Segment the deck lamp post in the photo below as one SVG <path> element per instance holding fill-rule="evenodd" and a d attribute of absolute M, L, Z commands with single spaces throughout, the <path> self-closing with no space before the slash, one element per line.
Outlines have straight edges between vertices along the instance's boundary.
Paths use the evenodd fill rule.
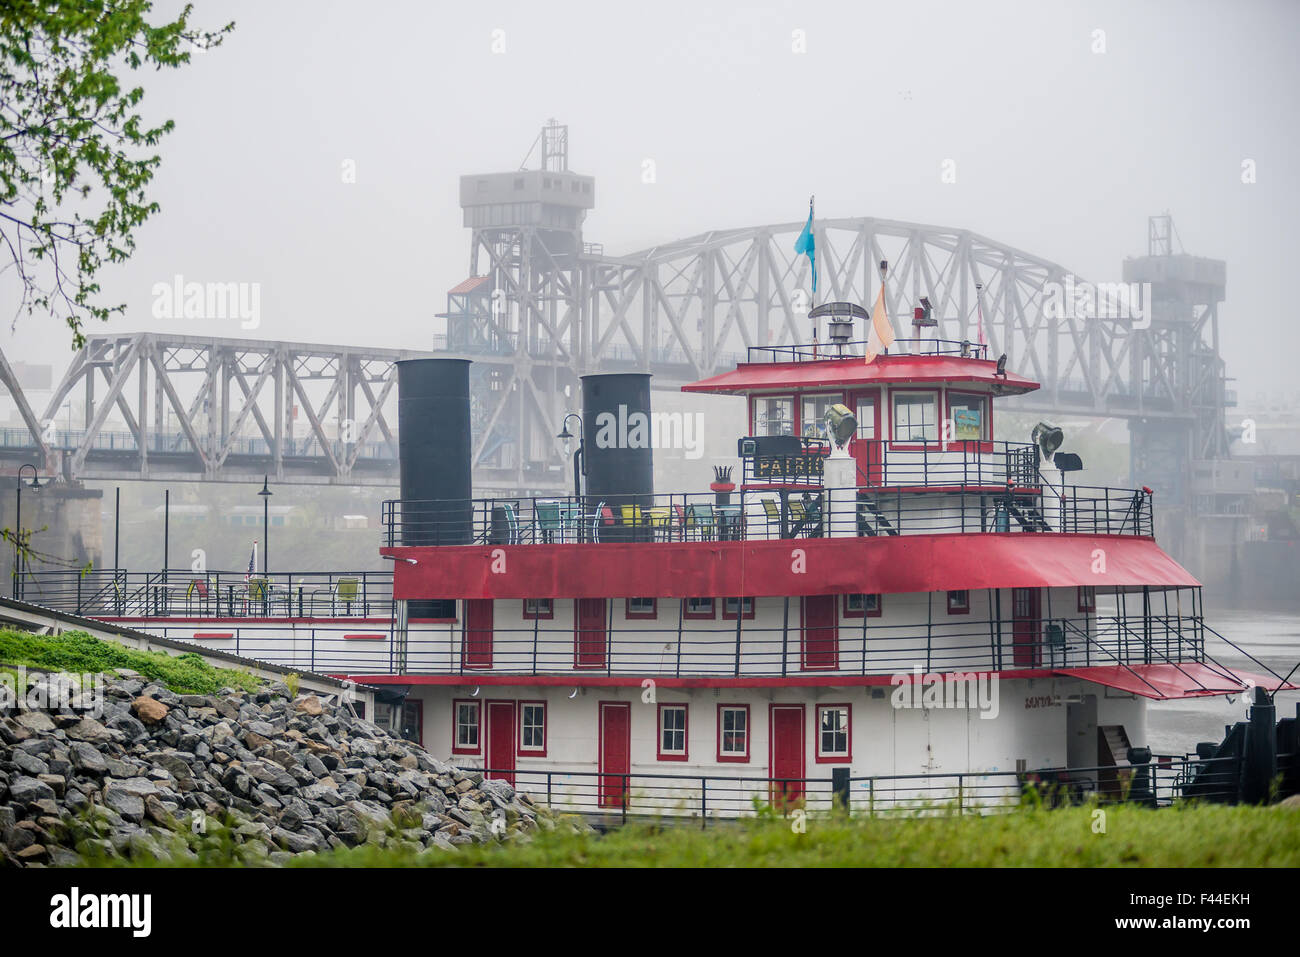
<path fill-rule="evenodd" d="M 581 475 L 585 474 L 584 444 L 581 435 L 579 435 L 577 448 L 573 455 L 574 489 L 575 502 L 581 500 Z M 577 419 L 581 433 L 583 425 L 582 417 L 576 413 L 567 413 L 562 423 L 562 431 L 556 437 L 566 443 L 566 454 L 568 450 L 568 444 L 575 436 L 569 431 L 568 424 L 570 419 Z"/>
<path fill-rule="evenodd" d="M 31 469 L 31 476 L 27 483 L 34 492 L 42 488 L 39 477 L 39 471 L 35 465 L 27 463 L 20 466 L 18 473 L 18 481 L 16 487 L 16 508 L 14 542 L 14 550 L 15 554 L 12 587 L 12 597 L 16 599 L 20 598 L 21 570 L 23 558 L 22 543 L 21 500 L 25 471 Z"/>
<path fill-rule="evenodd" d="M 268 577 L 269 535 L 269 498 L 273 495 L 268 486 L 268 476 L 264 475 L 264 484 L 262 489 L 257 493 L 263 500 L 264 511 L 263 564 L 262 572 L 264 577 Z"/>

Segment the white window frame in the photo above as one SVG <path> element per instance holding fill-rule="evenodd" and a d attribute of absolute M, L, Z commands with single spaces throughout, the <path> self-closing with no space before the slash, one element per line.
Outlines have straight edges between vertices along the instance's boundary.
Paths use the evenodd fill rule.
<path fill-rule="evenodd" d="M 892 441 L 903 444 L 921 444 L 939 441 L 939 430 L 938 414 L 940 406 L 938 390 L 893 390 L 890 394 L 891 417 L 890 422 Z M 927 400 L 931 410 L 931 420 L 929 424 L 930 435 L 925 436 L 926 425 L 924 415 L 921 416 L 920 425 L 923 434 L 923 438 L 909 437 L 905 438 L 900 436 L 899 431 L 900 426 L 899 415 L 900 402 L 909 406 L 913 403 L 904 401 L 918 398 Z M 912 428 L 909 415 L 909 430 Z"/>
<path fill-rule="evenodd" d="M 546 753 L 547 713 L 547 706 L 545 701 L 527 701 L 520 703 L 520 727 L 519 750 L 522 754 L 533 752 Z M 540 731 L 540 744 L 530 745 L 526 743 L 527 732 L 529 727 L 528 714 L 530 710 L 540 711 L 541 719 L 535 725 Z"/>
<path fill-rule="evenodd" d="M 684 757 L 688 754 L 687 742 L 688 716 L 686 704 L 664 704 L 659 707 L 658 730 L 659 737 L 657 754 L 661 757 Z M 671 712 L 681 713 L 682 719 L 680 728 L 667 728 L 665 718 Z M 681 736 L 681 748 L 670 748 L 664 746 L 666 733 Z"/>
<path fill-rule="evenodd" d="M 829 439 L 824 419 L 820 416 L 809 422 L 807 415 L 808 405 L 817 403 L 822 400 L 829 400 L 827 408 L 837 403 L 843 404 L 844 398 L 843 393 L 835 392 L 806 393 L 800 396 L 800 436 L 805 437 Z M 810 424 L 813 431 L 807 431 Z"/>
<path fill-rule="evenodd" d="M 718 753 L 721 758 L 748 759 L 750 751 L 749 707 L 741 705 L 719 705 L 719 732 Z M 727 712 L 738 713 L 742 716 L 744 724 L 743 730 L 739 731 L 734 730 L 728 731 L 726 727 Z M 740 750 L 727 750 L 726 743 L 728 734 L 741 736 L 742 746 Z"/>
<path fill-rule="evenodd" d="M 819 704 L 816 708 L 816 754 L 819 759 L 849 759 L 851 755 L 851 736 L 849 724 L 851 720 L 851 707 L 846 704 Z M 826 733 L 823 726 L 823 715 L 830 711 L 840 712 L 843 716 L 842 724 L 837 728 Z M 844 749 L 827 751 L 823 746 L 825 733 L 844 736 Z"/>
<path fill-rule="evenodd" d="M 454 740 L 454 749 L 466 752 L 472 752 L 477 753 L 481 748 L 481 729 L 482 711 L 481 702 L 475 701 L 456 701 Z M 462 721 L 461 708 L 471 708 L 474 716 L 472 723 L 468 724 Z M 462 729 L 473 728 L 474 739 L 472 743 L 467 743 L 462 740 Z"/>
<path fill-rule="evenodd" d="M 754 419 L 754 436 L 775 435 L 795 435 L 794 407 L 795 397 L 791 394 L 786 395 L 762 395 L 754 397 L 753 413 Z M 766 431 L 765 418 L 770 420 L 770 416 L 765 416 L 760 413 L 761 404 L 771 402 L 781 402 L 788 403 L 788 419 L 789 431 L 775 432 Z"/>

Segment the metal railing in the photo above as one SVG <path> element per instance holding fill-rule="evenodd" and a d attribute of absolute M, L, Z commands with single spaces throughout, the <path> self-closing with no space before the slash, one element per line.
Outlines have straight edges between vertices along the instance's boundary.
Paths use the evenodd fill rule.
<path fill-rule="evenodd" d="M 671 677 L 791 677 L 812 675 L 891 676 L 920 669 L 927 674 L 965 674 L 1026 669 L 1061 669 L 1121 665 L 1207 662 L 1201 618 L 1151 615 L 1148 619 L 1105 616 L 1084 620 L 1044 617 L 1028 625 L 1010 620 L 962 620 L 962 624 L 928 621 L 881 624 L 878 618 L 846 619 L 834 633 L 806 634 L 799 625 L 797 609 L 779 625 L 756 627 L 753 620 L 691 621 L 674 602 L 663 612 L 664 626 L 632 621 L 591 629 L 537 620 L 480 634 L 455 623 L 408 629 L 402 641 L 404 674 L 583 675 Z M 973 706 L 983 686 L 963 688 Z"/>
<path fill-rule="evenodd" d="M 1096 802 L 1124 802 L 1165 808 L 1185 799 L 1222 802 L 1237 801 L 1242 758 L 1199 758 L 1194 755 L 1153 755 L 1150 763 L 1073 768 L 1047 768 L 1028 771 L 981 771 L 892 775 L 807 777 L 793 778 L 717 774 L 615 773 L 575 769 L 462 767 L 511 782 L 515 788 L 556 811 L 597 815 L 610 824 L 650 818 L 707 825 L 715 821 L 757 816 L 765 809 L 828 812 L 837 807 L 868 816 L 1000 813 L 1027 803 L 1054 808 Z M 1279 755 L 1279 768 L 1291 767 L 1297 756 Z"/>
<path fill-rule="evenodd" d="M 95 618 L 164 618 L 178 616 L 201 618 L 296 617 L 389 617 L 392 613 L 392 572 L 273 572 L 268 574 L 225 571 L 196 572 L 183 569 L 149 572 L 103 569 L 86 571 L 55 569 L 24 574 L 18 598 L 47 607 Z"/>
<path fill-rule="evenodd" d="M 178 615 L 149 624 L 150 630 L 178 640 L 224 641 L 220 648 L 280 666 L 327 673 L 453 675 L 676 677 L 795 677 L 812 675 L 889 676 L 920 671 L 962 683 L 950 693 L 973 708 L 991 707 L 996 688 L 972 674 L 1007 670 L 1201 662 L 1220 667 L 1207 652 L 1200 617 L 1153 617 L 1148 625 L 1135 626 L 1118 617 L 1095 618 L 1085 626 L 1066 618 L 1046 618 L 1037 623 L 1033 641 L 1010 620 L 941 625 L 923 623 L 840 627 L 838 639 L 805 639 L 796 621 L 795 626 L 754 628 L 751 621 L 681 622 L 679 613 L 669 613 L 675 624 L 662 628 L 632 627 L 594 631 L 536 621 L 479 635 L 456 622 L 409 626 L 404 635 L 395 631 L 392 619 L 381 615 L 330 622 L 186 618 Z"/>
<path fill-rule="evenodd" d="M 750 363 L 792 363 L 865 357 L 868 340 L 854 340 L 841 343 L 829 342 L 771 346 L 753 346 L 748 348 L 746 360 Z M 987 359 L 988 347 L 974 342 L 932 338 L 912 339 L 896 339 L 890 349 L 889 355 L 943 355 L 982 359 Z"/>
<path fill-rule="evenodd" d="M 1150 498 L 1142 491 L 1083 486 L 1050 486 L 965 489 L 958 484 L 922 497 L 909 488 L 778 488 L 722 493 L 670 493 L 593 498 L 587 497 L 490 498 L 466 500 L 386 500 L 381 507 L 385 546 L 490 544 L 513 545 L 619 542 L 746 541 L 812 537 L 994 532 L 1077 533 L 1154 537 L 1154 523 Z"/>

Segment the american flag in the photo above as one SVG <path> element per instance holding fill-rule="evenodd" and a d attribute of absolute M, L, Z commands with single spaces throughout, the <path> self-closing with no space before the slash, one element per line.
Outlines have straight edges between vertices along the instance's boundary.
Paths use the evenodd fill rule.
<path fill-rule="evenodd" d="M 255 572 L 257 542 L 255 539 L 254 541 L 247 568 L 245 578 L 247 583 Z"/>

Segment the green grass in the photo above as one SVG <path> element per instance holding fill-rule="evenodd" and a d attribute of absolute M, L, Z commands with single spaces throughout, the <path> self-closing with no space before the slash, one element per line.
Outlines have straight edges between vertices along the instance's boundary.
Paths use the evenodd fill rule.
<path fill-rule="evenodd" d="M 753 819 L 709 827 L 633 825 L 604 834 L 575 834 L 562 825 L 553 832 L 538 832 L 532 842 L 462 847 L 456 851 L 405 851 L 370 845 L 293 859 L 290 866 L 323 867 L 922 867 L 1294 867 L 1300 865 L 1300 811 L 1281 807 L 1258 808 L 1203 805 L 1157 810 L 1128 806 L 1105 806 L 1105 833 L 1094 833 L 1094 809 L 1086 807 L 1051 810 L 1029 807 L 985 817 L 932 814 L 924 817 L 884 819 L 808 816 L 804 833 L 795 832 L 790 822 L 769 813 Z M 227 847 L 193 860 L 172 860 L 168 866 L 244 866 Z"/>
<path fill-rule="evenodd" d="M 116 668 L 130 668 L 151 680 L 160 682 L 176 693 L 212 694 L 227 686 L 252 691 L 263 683 L 256 676 L 240 671 L 213 667 L 195 653 L 173 656 L 163 652 L 141 651 L 95 638 L 83 632 L 68 632 L 55 636 L 39 635 L 13 630 L 0 630 L 0 661 L 12 678 L 14 666 L 24 666 L 79 674 L 109 672 Z"/>

